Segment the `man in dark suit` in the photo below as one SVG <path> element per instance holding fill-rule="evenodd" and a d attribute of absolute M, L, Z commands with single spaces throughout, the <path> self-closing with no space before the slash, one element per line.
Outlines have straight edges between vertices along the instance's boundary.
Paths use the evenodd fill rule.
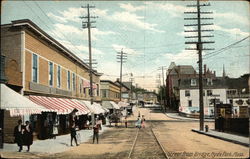
<path fill-rule="evenodd" d="M 17 145 L 19 146 L 19 152 L 23 151 L 22 150 L 23 143 L 23 139 L 24 129 L 25 129 L 23 125 L 22 124 L 22 120 L 18 120 L 18 124 L 19 125 L 15 126 L 14 131 L 14 138 L 15 136 L 14 142 L 18 144 Z"/>

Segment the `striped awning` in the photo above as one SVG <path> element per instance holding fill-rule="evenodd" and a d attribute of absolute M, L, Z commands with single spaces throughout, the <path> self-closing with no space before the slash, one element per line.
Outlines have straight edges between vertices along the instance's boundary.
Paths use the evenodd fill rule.
<path fill-rule="evenodd" d="M 90 111 L 86 106 L 77 100 L 76 99 L 58 98 L 53 97 L 37 96 L 30 95 L 29 98 L 32 101 L 37 104 L 47 108 L 48 109 L 57 112 L 57 114 L 67 114 L 71 113 L 74 109 L 77 109 L 79 111 L 75 114 L 77 115 L 88 114 Z"/>

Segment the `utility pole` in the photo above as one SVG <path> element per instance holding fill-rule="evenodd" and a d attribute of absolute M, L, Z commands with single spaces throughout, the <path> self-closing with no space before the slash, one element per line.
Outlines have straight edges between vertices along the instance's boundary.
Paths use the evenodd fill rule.
<path fill-rule="evenodd" d="M 88 28 L 88 37 L 89 53 L 89 68 L 90 84 L 90 101 L 92 106 L 93 102 L 93 81 L 92 72 L 93 74 L 92 67 L 92 58 L 91 41 L 91 28 L 96 28 L 90 24 L 95 23 L 95 21 L 90 21 L 90 18 L 98 18 L 95 16 L 90 16 L 90 14 L 89 9 L 91 8 L 95 8 L 95 6 L 90 6 L 88 3 L 87 6 L 82 6 L 82 8 L 87 8 L 87 16 L 79 17 L 83 19 L 83 18 L 87 19 L 87 21 L 83 21 L 82 24 L 83 29 Z M 95 123 L 94 115 L 95 114 L 91 113 L 92 126 L 93 128 Z"/>
<path fill-rule="evenodd" d="M 124 62 L 126 62 L 127 57 L 127 53 L 125 53 L 124 54 L 123 49 L 121 49 L 121 52 L 117 52 L 117 59 L 118 61 L 116 62 L 120 62 L 120 82 L 119 80 L 120 84 L 120 100 L 121 102 L 122 94 L 122 67 Z"/>
<path fill-rule="evenodd" d="M 162 80 L 163 84 L 162 87 L 161 98 L 163 101 L 163 110 L 166 111 L 166 99 L 165 98 L 166 96 L 165 91 L 166 89 L 164 75 L 164 68 L 168 66 L 161 66 L 161 68 L 160 66 L 158 70 L 161 70 L 162 72 Z M 165 93 L 165 97 L 164 96 Z"/>
<path fill-rule="evenodd" d="M 82 23 L 82 27 L 83 29 L 87 28 L 88 30 L 88 38 L 89 54 L 89 60 L 88 58 L 89 64 L 89 68 L 90 84 L 90 96 L 91 106 L 93 103 L 93 81 L 92 72 L 93 74 L 92 65 L 92 58 L 91 41 L 91 28 L 96 28 L 90 24 L 95 23 L 95 21 L 90 21 L 90 18 L 97 18 L 97 16 L 90 16 L 90 12 L 89 9 L 91 8 L 95 8 L 95 6 L 90 6 L 88 3 L 87 6 L 82 6 L 82 8 L 87 8 L 87 16 L 79 17 L 83 19 L 83 18 L 87 19 L 87 21 L 83 21 Z"/>
<path fill-rule="evenodd" d="M 131 82 L 130 89 L 130 102 L 132 102 L 133 94 L 132 88 L 133 80 L 133 74 L 131 72 L 130 76 L 131 74 L 130 81 Z"/>
<path fill-rule="evenodd" d="M 209 32 L 214 30 L 208 29 L 201 29 L 201 26 L 213 25 L 213 23 L 205 23 L 201 24 L 201 20 L 210 20 L 214 18 L 206 17 L 201 17 L 201 14 L 212 14 L 212 12 L 202 12 L 200 11 L 200 7 L 210 6 L 210 3 L 206 4 L 200 4 L 200 0 L 197 0 L 197 4 L 195 5 L 187 5 L 187 7 L 195 7 L 197 8 L 197 12 L 183 12 L 186 14 L 197 14 L 197 18 L 184 18 L 184 20 L 197 20 L 197 24 L 188 24 L 183 26 L 189 27 L 191 26 L 192 27 L 197 26 L 197 30 L 185 30 L 185 32 L 197 32 L 198 34 L 198 36 L 187 36 L 184 38 L 194 39 L 198 38 L 197 41 L 189 41 L 184 43 L 187 44 L 195 44 L 196 46 L 196 48 L 186 48 L 186 50 L 196 50 L 198 51 L 198 55 L 199 61 L 198 59 L 199 69 L 199 104 L 200 116 L 199 114 L 200 122 L 200 131 L 204 131 L 204 111 L 203 92 L 203 83 L 202 64 L 202 50 L 213 50 L 215 49 L 207 48 L 203 48 L 203 44 L 210 44 L 215 42 L 213 41 L 202 41 L 201 38 L 209 38 L 214 36 L 212 35 L 206 35 L 202 36 L 201 33 L 202 32 Z"/>

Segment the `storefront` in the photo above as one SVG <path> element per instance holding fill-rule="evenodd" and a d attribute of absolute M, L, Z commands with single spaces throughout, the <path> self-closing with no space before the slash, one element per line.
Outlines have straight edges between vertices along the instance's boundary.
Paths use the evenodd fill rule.
<path fill-rule="evenodd" d="M 89 108 L 84 104 L 78 100 L 74 99 L 62 98 L 39 96 L 29 95 L 29 99 L 35 103 L 45 107 L 53 112 L 44 112 L 40 115 L 37 116 L 37 125 L 36 127 L 38 134 L 39 139 L 46 139 L 54 137 L 55 134 L 53 132 L 54 129 L 57 129 L 58 133 L 58 135 L 69 133 L 70 122 L 70 115 L 69 115 L 72 111 L 76 109 L 77 110 L 76 114 L 77 122 L 76 124 L 80 129 L 83 128 L 84 122 L 85 119 L 86 121 L 87 116 L 90 112 Z"/>
<path fill-rule="evenodd" d="M 14 91 L 8 87 L 4 84 L 1 84 L 1 103 L 0 107 L 1 113 L 1 125 L 0 123 L 2 133 L 1 134 L 1 142 L 6 142 L 10 143 L 14 142 L 13 132 L 14 128 L 17 124 L 17 122 L 20 118 L 24 123 L 25 121 L 23 120 L 27 120 L 31 115 L 36 114 L 41 114 L 42 111 L 48 111 L 46 108 L 42 107 L 31 101 L 27 98 Z"/>

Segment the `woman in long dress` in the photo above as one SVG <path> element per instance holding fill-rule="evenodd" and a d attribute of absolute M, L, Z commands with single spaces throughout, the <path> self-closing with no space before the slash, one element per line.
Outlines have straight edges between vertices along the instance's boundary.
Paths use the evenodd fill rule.
<path fill-rule="evenodd" d="M 33 129 L 30 124 L 29 121 L 24 122 L 26 123 L 24 131 L 24 145 L 28 146 L 27 147 L 27 152 L 31 151 L 30 150 L 30 145 L 34 144 L 33 143 Z"/>

